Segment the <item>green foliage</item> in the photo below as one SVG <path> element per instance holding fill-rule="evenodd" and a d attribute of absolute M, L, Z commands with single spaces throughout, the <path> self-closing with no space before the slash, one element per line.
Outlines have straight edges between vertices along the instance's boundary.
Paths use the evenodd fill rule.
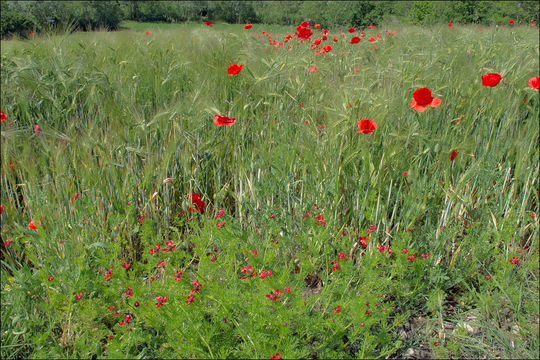
<path fill-rule="evenodd" d="M 9 117 L 2 125 L 0 193 L 2 201 L 1 288 L 2 358 L 145 358 L 269 358 L 277 352 L 284 358 L 370 358 L 405 357 L 411 347 L 418 357 L 511 358 L 517 353 L 538 358 L 538 218 L 538 172 L 539 96 L 526 82 L 538 73 L 538 29 L 522 26 L 477 31 L 477 26 L 395 26 L 395 36 L 384 35 L 385 28 L 365 29 L 367 38 L 382 34 L 376 43 L 350 44 L 348 33 L 324 57 L 312 53 L 307 42 L 269 49 L 265 39 L 239 25 L 163 24 L 128 24 L 136 29 L 110 33 L 51 33 L 31 41 L 3 41 L 0 68 L 2 111 Z M 443 104 L 419 114 L 409 107 L 413 91 L 426 85 Z M 283 3 L 283 7 L 308 11 L 313 22 L 330 25 L 311 3 Z M 499 71 L 504 80 L 495 88 L 482 87 L 480 74 Z M 373 118 L 379 125 L 373 134 L 357 134 L 358 119 Z M 199 193 L 206 205 L 204 214 L 189 211 L 192 193 Z M 216 127 L 212 121 L 216 113 L 238 119 L 232 127 Z M 295 27 L 255 27 L 279 39 Z M 234 63 L 245 65 L 238 76 L 228 76 L 227 67 Z M 304 19 L 292 11 L 281 11 L 294 26 Z M 341 19 L 338 7 L 328 2 L 324 12 Z M 187 19 L 209 3 L 190 9 L 181 3 Z M 364 7 L 365 15 L 378 19 L 377 7 Z M 39 225 L 38 231 L 26 228 L 30 219 Z M 280 289 L 276 302 L 265 296 Z M 448 157 L 453 148 L 459 155 L 452 163 Z M 168 298 L 158 309 L 157 296 Z M 366 237 L 367 248 L 359 244 L 358 237 Z M 33 130 L 38 123 L 42 129 L 39 137 Z M 335 28 L 328 38 L 341 36 Z M 262 280 L 260 271 L 272 271 Z"/>

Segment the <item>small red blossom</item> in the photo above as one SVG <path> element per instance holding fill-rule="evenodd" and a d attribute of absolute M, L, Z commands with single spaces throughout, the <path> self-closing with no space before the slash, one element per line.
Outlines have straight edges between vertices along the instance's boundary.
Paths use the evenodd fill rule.
<path fill-rule="evenodd" d="M 452 28 L 450 27 L 453 27 L 453 25 L 454 24 L 450 23 L 449 22 L 448 27 Z"/>
<path fill-rule="evenodd" d="M 412 254 L 414 255 L 409 255 L 407 259 L 409 261 L 412 263 L 414 263 L 414 260 L 415 262 L 417 256 L 415 255 L 417 254 Z"/>
<path fill-rule="evenodd" d="M 213 24 L 211 22 L 207 21 L 205 22 L 204 23 L 204 24 L 210 27 L 213 27 Z"/>
<path fill-rule="evenodd" d="M 192 285 L 192 290 L 190 290 L 190 293 L 197 293 L 199 292 L 202 285 L 200 284 L 199 283 L 197 279 Z"/>
<path fill-rule="evenodd" d="M 351 44 L 355 44 L 360 43 L 361 39 L 360 37 L 355 37 L 351 38 L 350 42 Z"/>
<path fill-rule="evenodd" d="M 337 314 L 341 313 L 341 308 L 339 305 L 332 311 L 335 311 L 333 312 Z"/>
<path fill-rule="evenodd" d="M 148 31 L 144 34 L 147 36 L 151 34 L 152 33 Z"/>
<path fill-rule="evenodd" d="M 37 225 L 35 224 L 33 220 L 28 224 L 28 228 L 31 229 L 35 230 L 38 229 Z"/>
<path fill-rule="evenodd" d="M 30 37 L 34 37 L 35 34 L 32 32 L 30 32 L 29 35 Z"/>
<path fill-rule="evenodd" d="M 349 33 L 353 33 L 356 32 L 357 28 L 350 28 L 348 29 Z"/>
<path fill-rule="evenodd" d="M 226 223 L 226 221 L 225 221 L 221 224 L 218 223 L 217 226 L 217 228 L 220 229 L 224 227 L 225 227 Z"/>
<path fill-rule="evenodd" d="M 488 74 L 482 75 L 482 85 L 485 87 L 493 87 L 497 86 L 500 81 L 501 81 L 502 77 L 500 74 L 496 73 L 490 73 Z"/>
<path fill-rule="evenodd" d="M 7 115 L 0 111 L 0 122 L 5 122 L 7 119 L 8 118 Z"/>
<path fill-rule="evenodd" d="M 199 212 L 203 213 L 205 204 L 202 200 L 199 194 L 193 193 L 192 196 L 192 203 L 195 207 L 194 209 L 192 208 L 188 209 L 189 212 Z M 222 125 L 217 125 L 220 126 Z"/>
<path fill-rule="evenodd" d="M 41 129 L 40 126 L 36 124 L 34 127 L 34 131 L 36 135 L 36 136 L 40 136 Z"/>
<path fill-rule="evenodd" d="M 110 270 L 105 273 L 105 281 L 109 282 L 111 279 L 113 267 L 111 267 Z"/>
<path fill-rule="evenodd" d="M 162 306 L 167 300 L 167 299 L 166 295 L 165 297 L 157 296 L 156 301 L 157 301 L 156 304 L 156 308 L 158 308 Z"/>
<path fill-rule="evenodd" d="M 365 250 L 367 247 L 367 241 L 369 237 L 370 236 L 365 236 L 367 237 L 358 237 L 359 242 L 360 246 L 362 246 Z"/>
<path fill-rule="evenodd" d="M 75 297 L 76 301 L 78 301 L 82 299 L 83 297 L 83 292 L 81 291 L 78 296 L 77 294 Z"/>
<path fill-rule="evenodd" d="M 182 277 L 183 273 L 181 270 L 178 270 L 175 274 L 174 272 L 175 281 L 180 281 L 181 279 L 181 275 Z"/>
<path fill-rule="evenodd" d="M 165 260 L 158 262 L 158 266 L 157 269 L 164 269 L 166 265 L 165 262 Z"/>
<path fill-rule="evenodd" d="M 514 20 L 510 20 L 509 23 L 509 25 L 513 25 L 515 23 Z"/>
<path fill-rule="evenodd" d="M 409 249 L 403 248 L 401 254 L 408 254 L 409 251 L 407 250 Z"/>
<path fill-rule="evenodd" d="M 273 301 L 277 301 L 275 300 L 279 299 L 279 289 L 276 289 L 275 292 L 271 291 L 270 293 L 265 296 Z"/>
<path fill-rule="evenodd" d="M 249 277 L 254 277 L 256 275 L 252 266 L 250 265 L 246 268 L 242 268 L 241 270 L 243 273 L 248 275 L 241 278 L 242 279 L 247 279 Z M 261 278 L 263 278 L 262 276 Z"/>
<path fill-rule="evenodd" d="M 151 249 L 150 251 L 151 255 L 153 255 L 159 252 L 160 250 L 160 244 L 157 244 L 156 242 L 155 248 Z"/>
<path fill-rule="evenodd" d="M 132 288 L 131 285 L 128 289 L 128 290 L 125 291 L 125 295 L 129 297 L 132 297 L 133 295 Z"/>
<path fill-rule="evenodd" d="M 194 295 L 189 295 L 187 298 L 186 303 L 189 305 L 193 303 L 194 299 Z"/>
<path fill-rule="evenodd" d="M 413 93 L 413 99 L 410 105 L 410 107 L 419 112 L 424 112 L 427 108 L 429 106 L 436 108 L 443 102 L 439 99 L 432 97 L 431 92 L 428 88 L 420 88 Z"/>
<path fill-rule="evenodd" d="M 263 270 L 259 272 L 259 277 L 262 279 L 264 279 L 272 275 L 271 272 L 271 270 L 265 271 Z"/>
<path fill-rule="evenodd" d="M 312 42 L 313 45 L 319 45 L 321 43 L 321 39 L 314 39 Z"/>
<path fill-rule="evenodd" d="M 431 255 L 429 254 L 421 254 L 423 262 L 424 261 Z"/>
<path fill-rule="evenodd" d="M 531 77 L 528 81 L 528 85 L 535 90 L 539 90 L 540 82 L 540 77 L 536 76 L 538 77 Z"/>
<path fill-rule="evenodd" d="M 48 281 L 53 281 L 54 279 L 55 278 L 51 275 L 48 276 Z"/>
<path fill-rule="evenodd" d="M 276 352 L 276 354 L 269 359 L 272 360 L 276 360 L 283 359 L 280 357 L 280 353 Z"/>
<path fill-rule="evenodd" d="M 243 66 L 243 64 L 238 64 L 240 65 L 234 64 L 233 64 L 229 66 L 227 70 L 228 74 L 231 76 L 237 75 L 242 70 Z"/>
<path fill-rule="evenodd" d="M 377 129 L 377 124 L 375 121 L 367 119 L 362 119 L 358 121 L 358 126 L 360 130 L 356 132 L 359 133 L 367 134 L 371 133 Z"/>
<path fill-rule="evenodd" d="M 341 252 L 338 256 L 338 260 L 342 259 L 346 260 L 348 256 L 345 252 Z"/>
<path fill-rule="evenodd" d="M 386 251 L 387 247 L 383 245 L 379 245 L 377 248 L 380 252 L 381 254 L 385 249 Z"/>
<path fill-rule="evenodd" d="M 511 264 L 515 265 L 519 265 L 519 258 L 515 257 L 513 257 L 510 261 Z"/>
<path fill-rule="evenodd" d="M 125 319 L 121 321 L 119 325 L 121 326 L 126 325 L 131 323 L 129 322 L 133 319 L 132 318 L 129 314 L 125 314 Z M 108 338 L 112 339 L 112 335 L 111 337 Z"/>
<path fill-rule="evenodd" d="M 487 274 L 485 276 L 485 280 L 488 281 L 491 279 L 491 276 Z"/>
<path fill-rule="evenodd" d="M 450 161 L 454 161 L 457 156 L 457 152 L 456 151 L 452 151 L 452 153 L 450 155 Z"/>
<path fill-rule="evenodd" d="M 131 267 L 131 261 L 126 262 L 128 263 L 124 262 L 122 265 L 122 266 L 127 272 Z"/>
<path fill-rule="evenodd" d="M 10 246 L 13 242 L 12 238 L 8 238 L 6 242 L 4 244 L 5 248 L 6 247 Z"/>
<path fill-rule="evenodd" d="M 254 26 L 251 24 L 246 24 L 245 26 L 244 24 L 244 29 L 248 30 L 246 29 L 250 29 Z"/>
<path fill-rule="evenodd" d="M 320 24 L 316 24 L 314 25 L 315 29 L 319 29 L 320 28 Z"/>
<path fill-rule="evenodd" d="M 314 67 L 312 67 L 308 69 L 309 70 L 307 71 L 312 73 L 318 71 L 318 68 Z"/>
<path fill-rule="evenodd" d="M 235 118 L 231 118 L 224 116 L 223 116 L 216 114 L 214 118 L 214 123 L 219 127 L 224 126 L 222 125 L 230 126 L 234 125 L 236 121 L 236 119 Z"/>
<path fill-rule="evenodd" d="M 334 265 L 332 267 L 332 271 L 336 271 L 340 269 L 340 267 L 337 262 L 334 262 Z"/>

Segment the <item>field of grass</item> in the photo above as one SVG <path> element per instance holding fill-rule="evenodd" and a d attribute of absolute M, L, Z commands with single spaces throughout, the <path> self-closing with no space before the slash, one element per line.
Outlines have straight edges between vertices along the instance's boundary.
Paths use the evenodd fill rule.
<path fill-rule="evenodd" d="M 480 28 L 476 26 L 430 27 L 383 26 L 350 32 L 332 28 L 323 44 L 334 47 L 327 54 L 317 54 L 296 37 L 279 47 L 270 45 L 264 30 L 279 43 L 296 29 L 256 24 L 248 31 L 241 25 L 147 25 L 127 23 L 122 31 L 63 34 L 38 34 L 31 40 L 10 40 L 1 42 L 1 109 L 8 117 L 1 125 L 1 358 L 273 358 L 539 358 L 539 225 L 539 92 L 526 84 L 539 73 L 538 29 L 522 27 Z M 414 91 L 427 86 L 442 103 L 421 113 L 410 107 Z M 503 80 L 495 87 L 483 87 L 481 75 L 499 72 Z M 373 119 L 378 127 L 369 134 L 357 133 L 359 119 Z M 215 126 L 215 114 L 237 119 L 233 126 Z M 229 76 L 226 69 L 232 64 L 244 64 L 240 74 Z M 202 213 L 191 203 L 197 193 L 205 205 Z M 367 36 L 356 45 L 350 39 L 364 30 Z M 321 29 L 315 30 L 312 39 L 322 37 Z"/>

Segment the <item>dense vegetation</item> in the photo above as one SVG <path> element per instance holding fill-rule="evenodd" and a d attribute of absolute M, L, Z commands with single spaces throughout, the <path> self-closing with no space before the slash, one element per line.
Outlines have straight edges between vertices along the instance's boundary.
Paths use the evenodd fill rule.
<path fill-rule="evenodd" d="M 146 22 L 155 22 L 216 21 L 230 23 L 255 23 L 292 25 L 308 19 L 325 27 L 332 28 L 339 26 L 354 26 L 363 27 L 391 21 L 403 24 L 416 24 L 425 25 L 441 23 L 453 23 L 464 24 L 473 23 L 485 25 L 504 24 L 511 20 L 526 24 L 539 23 L 539 3 L 535 1 L 479 1 L 468 0 L 464 1 L 210 1 L 1 1 L 2 13 L 0 26 L 2 36 L 13 34 L 27 36 L 29 32 L 41 31 L 53 28 L 90 30 L 100 28 L 116 30 L 122 20 L 130 20 Z"/>
<path fill-rule="evenodd" d="M 2 41 L 1 66 L 1 181 L 1 358 L 152 357 L 175 358 L 358 358 L 389 357 L 539 358 L 538 252 L 539 94 L 528 82 L 539 73 L 538 29 L 528 26 L 401 26 L 348 31 L 348 27 L 328 32 L 311 24 L 312 37 L 300 42 L 293 27 L 186 24 L 165 25 L 130 23 L 136 30 L 41 34 L 39 39 Z M 410 107 L 414 92 L 427 86 L 441 105 L 419 112 Z M 502 79 L 493 87 L 485 87 L 481 75 L 500 72 Z"/>

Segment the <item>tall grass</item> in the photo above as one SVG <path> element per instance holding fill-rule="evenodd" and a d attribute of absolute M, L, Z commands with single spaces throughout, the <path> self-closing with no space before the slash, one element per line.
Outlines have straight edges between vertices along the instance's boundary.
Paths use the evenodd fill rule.
<path fill-rule="evenodd" d="M 2 357 L 128 356 L 193 357 L 271 357 L 276 351 L 287 357 L 372 357 L 403 356 L 409 348 L 428 356 L 538 357 L 538 222 L 532 214 L 538 214 L 539 94 L 526 85 L 529 78 L 538 75 L 538 31 L 530 28 L 398 27 L 396 36 L 385 36 L 384 29 L 369 29 L 362 43 L 353 45 L 335 29 L 328 36 L 340 39 L 329 54 L 315 56 L 306 44 L 277 48 L 267 45 L 261 24 L 248 31 L 232 26 L 185 25 L 153 28 L 149 36 L 143 29 L 41 36 L 37 41 L 1 41 L 1 110 L 10 117 L 2 126 L 2 243 L 11 237 L 15 243 L 2 249 Z M 122 333 L 105 318 L 106 307 L 123 297 L 128 281 L 148 282 L 148 270 L 156 265 L 148 250 L 172 239 L 185 245 L 174 259 L 198 279 L 223 278 L 222 285 L 209 285 L 205 314 L 180 305 L 155 309 L 151 298 L 137 330 Z M 241 252 L 265 248 L 261 265 L 274 271 L 272 290 L 291 283 L 292 309 L 264 310 L 244 296 L 236 274 L 245 266 Z M 176 214 L 191 206 L 191 193 L 201 194 L 209 217 L 225 208 L 227 229 L 216 229 L 216 219 L 187 222 Z M 392 303 L 392 315 L 378 314 L 375 322 L 361 331 L 365 309 L 352 311 L 376 300 L 377 293 Z M 414 90 L 428 86 L 443 105 L 419 114 L 409 107 Z M 324 302 L 339 293 L 352 317 L 349 322 L 328 324 L 323 316 L 336 305 Z M 216 246 L 228 262 L 220 273 L 213 269 L 205 252 Z M 336 280 L 331 267 L 341 250 L 356 260 L 342 267 L 345 275 Z M 268 313 L 279 312 L 270 328 L 282 329 L 281 320 L 294 318 L 296 329 L 277 333 L 265 329 Z M 358 119 L 373 119 L 379 126 L 372 135 L 357 134 Z M 499 72 L 504 78 L 495 88 L 482 87 L 480 75 Z M 216 127 L 212 121 L 215 113 L 238 119 L 233 127 Z M 365 252 L 358 252 L 357 236 L 365 236 L 370 225 L 376 226 Z M 103 272 L 113 266 L 118 290 L 114 291 L 103 280 Z M 75 312 L 74 296 L 84 288 L 88 303 Z M 126 260 L 141 264 L 131 278 L 120 266 Z M 415 264 L 405 260 L 400 250 L 405 247 L 419 254 Z M 236 322 L 229 340 L 227 324 L 214 322 L 229 315 Z M 139 286 L 139 297 L 160 295 L 156 288 Z M 91 337 L 113 332 L 116 339 L 106 345 Z M 240 75 L 227 76 L 228 65 L 245 64 Z M 270 35 L 278 41 L 294 29 L 283 28 Z M 313 225 L 313 215 L 323 213 L 327 226 Z M 164 278 L 157 288 L 178 297 Z M 173 346 L 175 337 L 190 339 L 189 345 Z M 26 229 L 29 220 L 40 221 L 38 231 Z M 394 251 L 386 257 L 376 249 L 381 244 Z M 468 336 L 463 323 L 472 324 L 475 336 Z M 383 37 L 374 44 L 366 40 L 379 32 Z M 515 255 L 521 259 L 519 267 L 508 263 Z M 310 226 L 301 216 L 312 210 Z M 32 130 L 37 123 L 42 129 L 39 138 Z M 419 253 L 430 253 L 429 261 L 421 261 Z M 448 158 L 453 149 L 459 154 L 453 162 Z M 314 274 L 322 281 L 313 283 L 307 279 Z M 413 327 L 412 336 L 402 329 Z M 149 220 L 136 221 L 145 213 Z M 54 273 L 53 285 L 46 278 Z"/>

